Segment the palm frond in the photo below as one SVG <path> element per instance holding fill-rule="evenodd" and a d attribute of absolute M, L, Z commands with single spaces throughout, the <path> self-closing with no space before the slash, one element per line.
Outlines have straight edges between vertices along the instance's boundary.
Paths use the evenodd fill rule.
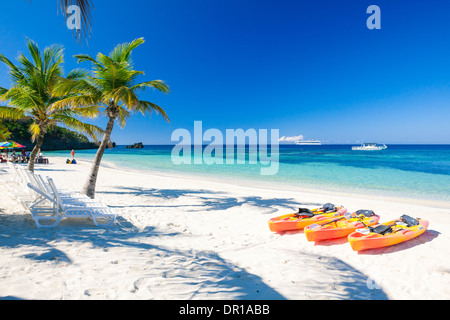
<path fill-rule="evenodd" d="M 95 105 L 99 104 L 99 101 L 94 97 L 91 95 L 87 94 L 85 95 L 80 95 L 64 98 L 52 104 L 52 105 L 49 110 L 53 112 L 56 110 L 60 110 L 68 108 L 74 109 L 79 107 Z"/>
<path fill-rule="evenodd" d="M 6 106 L 0 106 L 0 119 L 10 119 L 15 120 L 22 119 L 26 116 L 25 111 L 17 108 Z"/>
<path fill-rule="evenodd" d="M 32 87 L 18 85 L 13 87 L 0 97 L 2 101 L 6 101 L 10 100 L 10 105 L 23 109 L 27 109 L 38 108 L 43 105 L 43 101 L 39 95 Z"/>
<path fill-rule="evenodd" d="M 170 90 L 168 86 L 164 81 L 160 80 L 154 80 L 150 81 L 144 82 L 134 85 L 130 89 L 134 91 L 140 90 L 145 91 L 146 88 L 152 88 L 158 90 L 158 91 L 166 93 L 170 92 Z"/>
<path fill-rule="evenodd" d="M 79 63 L 87 61 L 93 63 L 97 70 L 98 69 L 104 69 L 104 66 L 103 66 L 97 61 L 89 55 L 85 54 L 79 54 L 73 56 L 77 59 L 77 63 Z"/>
<path fill-rule="evenodd" d="M 61 113 L 54 116 L 53 119 L 61 123 L 66 126 L 84 134 L 86 134 L 93 138 L 96 141 L 98 141 L 98 137 L 105 132 L 100 127 L 90 124 L 85 123 L 71 115 L 65 113 Z"/>
<path fill-rule="evenodd" d="M 85 79 L 89 76 L 89 72 L 85 70 L 81 69 L 74 69 L 67 75 L 66 79 L 73 80 L 81 80 Z"/>
<path fill-rule="evenodd" d="M 32 136 L 31 137 L 31 141 L 34 143 L 39 135 L 41 131 L 40 127 L 34 122 L 30 125 L 29 129 L 29 133 L 30 132 Z"/>
<path fill-rule="evenodd" d="M 101 92 L 98 88 L 85 78 L 71 78 L 61 78 L 59 82 L 53 87 L 52 92 L 55 96 L 62 97 L 68 96 L 72 93 L 83 94 L 89 94 L 93 96 L 101 96 Z"/>
<path fill-rule="evenodd" d="M 6 64 L 9 67 L 10 71 L 9 71 L 11 79 L 13 82 L 17 82 L 22 81 L 25 77 L 22 73 L 19 68 L 8 59 L 0 53 L 0 62 L 2 62 Z"/>
<path fill-rule="evenodd" d="M 53 45 L 49 47 L 44 49 L 43 70 L 45 72 L 53 65 L 58 63 L 62 63 L 63 56 L 64 52 L 64 48 L 61 46 L 57 45 Z"/>
<path fill-rule="evenodd" d="M 41 70 L 43 69 L 43 60 L 38 45 L 32 40 L 28 39 L 27 44 L 28 49 L 32 58 L 33 58 L 34 63 L 33 67 L 34 67 Z"/>
<path fill-rule="evenodd" d="M 79 107 L 74 110 L 73 111 L 77 114 L 82 117 L 89 118 L 96 118 L 100 114 L 100 110 L 101 106 L 95 105 L 90 105 L 92 106 L 87 106 Z"/>
<path fill-rule="evenodd" d="M 0 123 L 0 139 L 3 141 L 8 139 L 11 135 L 11 134 L 8 130 L 4 124 Z"/>
<path fill-rule="evenodd" d="M 126 121 L 131 115 L 131 113 L 129 111 L 122 107 L 119 107 L 119 111 L 117 119 L 118 119 L 119 124 L 121 128 L 125 128 L 124 127 L 126 123 Z"/>
<path fill-rule="evenodd" d="M 161 115 L 166 121 L 170 122 L 170 120 L 167 114 L 166 113 L 162 108 L 155 104 L 151 102 L 147 101 L 139 101 L 139 104 L 134 108 L 138 111 L 145 115 L 146 113 L 151 115 L 154 111 L 155 112 Z"/>
<path fill-rule="evenodd" d="M 139 103 L 139 99 L 138 98 L 133 91 L 129 88 L 125 86 L 121 86 L 121 87 L 115 89 L 109 92 L 105 93 L 105 97 L 109 100 L 113 100 L 116 105 L 121 105 L 122 103 L 126 105 L 130 108 L 131 108 L 138 103 Z"/>
<path fill-rule="evenodd" d="M 117 45 L 109 55 L 113 61 L 117 63 L 124 62 L 129 62 L 130 57 L 133 50 L 144 43 L 145 42 L 144 38 L 138 38 L 129 43 L 125 43 Z"/>

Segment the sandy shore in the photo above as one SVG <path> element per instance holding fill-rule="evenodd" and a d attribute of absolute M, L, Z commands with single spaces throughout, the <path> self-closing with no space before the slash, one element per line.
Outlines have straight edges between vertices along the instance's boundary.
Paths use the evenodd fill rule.
<path fill-rule="evenodd" d="M 30 215 L 6 192 L 0 193 L 0 298 L 5 299 L 296 299 L 450 299 L 450 203 L 361 196 L 263 186 L 254 187 L 248 184 L 140 172 L 103 166 L 100 173 L 97 189 L 97 199 L 113 208 L 120 216 L 111 228 L 97 228 L 89 220 L 73 221 L 64 219 L 56 229 L 37 229 Z M 395 219 L 404 213 L 430 220 L 429 230 L 419 238 L 392 247 L 359 253 L 352 251 L 345 238 L 316 244 L 308 242 L 302 231 L 275 235 L 269 231 L 267 222 L 270 218 L 295 211 L 300 207 L 317 208 L 327 202 L 346 206 L 349 210 L 372 209 L 385 221 Z M 81 160 L 78 165 L 66 165 L 64 158 L 51 158 L 51 165 L 37 165 L 36 172 L 53 178 L 59 187 L 80 190 L 87 177 L 90 164 Z M 0 178 L 3 182 L 6 174 L 1 170 L 0 166 Z"/>

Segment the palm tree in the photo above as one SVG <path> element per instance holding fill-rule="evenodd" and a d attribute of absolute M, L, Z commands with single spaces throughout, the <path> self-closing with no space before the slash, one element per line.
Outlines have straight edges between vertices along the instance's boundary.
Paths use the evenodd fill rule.
<path fill-rule="evenodd" d="M 117 45 L 108 57 L 100 52 L 95 59 L 88 55 L 75 55 L 79 62 L 91 62 L 93 69 L 93 74 L 86 79 L 72 79 L 62 82 L 55 91 L 63 96 L 70 92 L 78 92 L 76 96 L 69 97 L 57 103 L 74 107 L 83 106 L 90 106 L 102 108 L 104 113 L 109 119 L 99 148 L 96 155 L 87 181 L 81 192 L 92 198 L 95 198 L 95 190 L 99 168 L 105 150 L 110 141 L 111 134 L 116 120 L 122 128 L 133 112 L 140 112 L 144 115 L 156 112 L 162 115 L 165 120 L 169 121 L 167 114 L 162 108 L 151 102 L 138 99 L 138 92 L 147 88 L 152 88 L 165 93 L 169 92 L 168 86 L 161 80 L 157 80 L 135 83 L 136 78 L 145 72 L 134 70 L 131 58 L 132 51 L 145 42 L 142 37 L 129 43 Z"/>
<path fill-rule="evenodd" d="M 0 101 L 9 101 L 8 105 L 0 107 L 0 118 L 20 119 L 28 117 L 34 120 L 29 129 L 32 135 L 32 141 L 36 143 L 31 153 L 27 170 L 34 171 L 34 160 L 42 146 L 45 135 L 49 127 L 61 124 L 86 134 L 97 140 L 96 136 L 102 133 L 102 129 L 96 126 L 82 122 L 78 117 L 95 117 L 99 112 L 98 108 L 80 106 L 75 108 L 59 103 L 56 108 L 56 103 L 70 96 L 70 92 L 63 96 L 54 95 L 53 88 L 63 80 L 63 47 L 54 45 L 45 49 L 43 54 L 35 42 L 28 40 L 27 45 L 32 61 L 22 54 L 17 58 L 20 64 L 16 65 L 0 53 L 0 61 L 6 64 L 9 68 L 9 73 L 13 85 L 10 89 L 0 88 Z M 74 70 L 68 74 L 67 79 L 72 81 L 79 80 L 86 76 L 86 71 Z"/>

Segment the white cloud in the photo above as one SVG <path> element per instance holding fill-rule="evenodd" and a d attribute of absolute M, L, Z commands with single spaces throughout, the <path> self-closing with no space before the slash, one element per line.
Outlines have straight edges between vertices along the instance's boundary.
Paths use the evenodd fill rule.
<path fill-rule="evenodd" d="M 290 142 L 294 143 L 299 141 L 303 141 L 304 140 L 304 136 L 302 135 L 298 135 L 300 136 L 296 136 L 288 137 L 284 136 L 279 139 L 279 142 Z"/>

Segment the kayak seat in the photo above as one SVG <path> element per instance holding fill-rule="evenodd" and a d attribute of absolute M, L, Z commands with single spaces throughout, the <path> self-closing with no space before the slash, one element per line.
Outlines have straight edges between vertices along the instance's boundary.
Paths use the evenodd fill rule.
<path fill-rule="evenodd" d="M 297 218 L 304 217 L 314 217 L 314 213 L 310 210 L 306 208 L 299 208 L 299 212 L 297 213 L 295 217 Z"/>
<path fill-rule="evenodd" d="M 355 212 L 357 213 L 355 214 L 359 215 L 363 215 L 367 217 L 371 217 L 371 216 L 375 215 L 374 211 L 370 210 L 359 210 Z"/>
<path fill-rule="evenodd" d="M 420 222 L 418 220 L 411 217 L 407 215 L 402 215 L 400 218 L 401 221 L 405 223 L 408 227 L 416 226 L 420 224 Z"/>
<path fill-rule="evenodd" d="M 392 232 L 392 228 L 393 227 L 384 225 L 380 225 L 374 228 L 370 228 L 370 230 L 372 233 L 376 233 L 382 235 L 384 235 L 388 233 Z"/>

